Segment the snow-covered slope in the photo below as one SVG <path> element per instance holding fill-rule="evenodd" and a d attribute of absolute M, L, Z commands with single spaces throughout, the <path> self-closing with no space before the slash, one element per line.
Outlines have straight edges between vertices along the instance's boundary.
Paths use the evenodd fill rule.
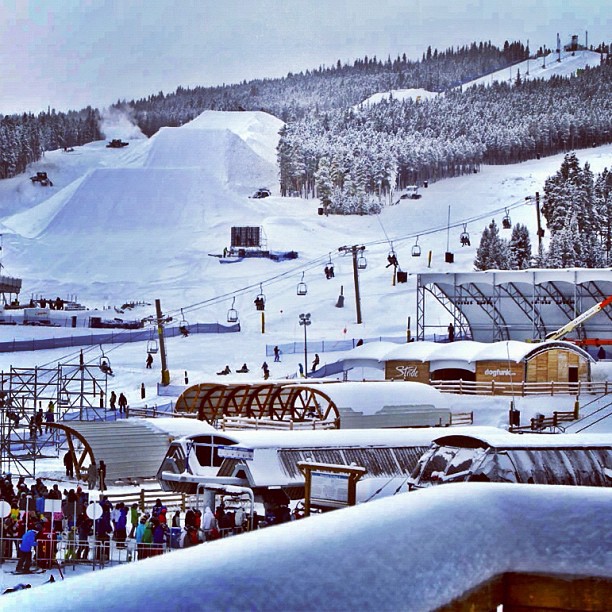
<path fill-rule="evenodd" d="M 559 61 L 556 53 L 550 53 L 544 57 L 526 60 L 512 66 L 463 84 L 463 88 L 481 84 L 488 85 L 494 82 L 500 82 L 507 81 L 514 84 L 519 72 L 522 80 L 539 79 L 547 80 L 554 76 L 576 76 L 576 71 L 588 67 L 594 67 L 599 65 L 601 60 L 600 54 L 592 51 L 583 50 L 574 52 L 562 52 Z"/>
<path fill-rule="evenodd" d="M 567 52 L 562 52 L 560 62 L 556 53 L 550 53 L 544 57 L 526 60 L 503 69 L 486 75 L 465 83 L 461 87 L 465 89 L 475 85 L 489 85 L 495 82 L 506 82 L 514 83 L 519 72 L 522 80 L 537 79 L 547 80 L 554 76 L 575 76 L 578 70 L 599 65 L 600 61 L 600 54 L 592 51 L 585 51 Z M 401 89 L 388 92 L 381 92 L 374 94 L 355 107 L 375 104 L 387 99 L 391 96 L 396 100 L 411 99 L 417 101 L 425 100 L 434 98 L 440 94 L 423 89 Z"/>

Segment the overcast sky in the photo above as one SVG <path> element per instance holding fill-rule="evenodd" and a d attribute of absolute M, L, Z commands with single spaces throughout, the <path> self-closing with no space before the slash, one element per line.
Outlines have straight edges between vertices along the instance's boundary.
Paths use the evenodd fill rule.
<path fill-rule="evenodd" d="M 486 39 L 500 45 L 506 40 L 529 40 L 532 50 L 544 44 L 554 49 L 557 31 L 563 43 L 576 33 L 583 44 L 588 29 L 590 46 L 612 38 L 612 13 L 609 0 L 319 0 L 0 0 L 0 114 L 29 111 L 78 109 L 88 105 L 103 107 L 119 99 L 133 99 L 162 91 L 169 94 L 178 86 L 215 85 L 259 78 L 285 76 L 288 72 L 353 60 L 366 55 L 384 59 L 404 53 L 417 60 L 428 45 L 440 49 Z"/>

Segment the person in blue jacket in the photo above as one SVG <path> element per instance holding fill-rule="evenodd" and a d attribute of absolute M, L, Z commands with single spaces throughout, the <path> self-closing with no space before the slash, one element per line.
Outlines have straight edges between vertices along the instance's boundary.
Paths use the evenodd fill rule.
<path fill-rule="evenodd" d="M 19 549 L 19 557 L 16 569 L 17 572 L 29 573 L 30 567 L 32 560 L 32 550 L 37 544 L 37 539 L 38 531 L 35 527 L 26 531 L 22 537 Z"/>

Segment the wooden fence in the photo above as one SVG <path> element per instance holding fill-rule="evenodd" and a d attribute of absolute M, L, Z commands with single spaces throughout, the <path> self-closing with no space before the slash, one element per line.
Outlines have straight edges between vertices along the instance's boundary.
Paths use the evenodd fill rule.
<path fill-rule="evenodd" d="M 513 383 L 492 381 L 488 382 L 480 382 L 457 380 L 431 380 L 429 384 L 444 393 L 483 395 L 512 395 L 516 396 L 547 395 L 553 396 L 557 394 L 568 395 L 594 394 L 599 395 L 604 395 L 612 392 L 612 383 L 608 381 L 586 382 L 578 382 L 574 383 L 553 381 L 547 382 L 519 382 Z"/>

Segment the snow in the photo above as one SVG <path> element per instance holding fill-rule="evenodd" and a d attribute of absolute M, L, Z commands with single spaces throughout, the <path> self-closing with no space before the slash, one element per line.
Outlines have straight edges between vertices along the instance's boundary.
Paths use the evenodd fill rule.
<path fill-rule="evenodd" d="M 379 103 L 384 100 L 389 100 L 391 97 L 397 101 L 402 101 L 408 99 L 416 101 L 425 100 L 434 98 L 440 94 L 421 88 L 415 88 L 409 89 L 392 90 L 389 92 L 375 93 L 354 108 L 358 108 L 363 105 L 364 106 L 373 105 Z"/>
<path fill-rule="evenodd" d="M 99 606 L 101 591 L 106 606 L 119 606 L 124 610 L 141 610 L 143 600 L 162 603 L 165 610 L 201 609 L 245 610 L 276 609 L 289 610 L 322 609 L 430 610 L 445 604 L 477 585 L 506 571 L 612 577 L 611 534 L 601 527 L 612 506 L 612 490 L 584 487 L 463 483 L 441 486 L 371 502 L 343 510 L 186 549 L 167 555 L 98 572 L 89 572 L 65 582 L 13 594 L 9 600 L 14 609 L 66 610 L 77 600 L 83 609 Z"/>
<path fill-rule="evenodd" d="M 167 128 L 149 140 L 122 133 L 119 120 L 111 136 L 130 140 L 125 150 L 106 149 L 104 141 L 76 148 L 74 152 L 52 151 L 22 176 L 0 182 L 0 222 L 3 274 L 23 278 L 22 302 L 33 294 L 75 296 L 90 309 L 117 306 L 132 300 L 146 303 L 134 312 L 134 319 L 153 315 L 155 298 L 177 323 L 183 315 L 190 322 L 224 322 L 232 304 L 239 311 L 241 333 L 220 335 L 201 334 L 166 339 L 171 383 L 180 389 L 187 373 L 191 384 L 220 381 L 215 373 L 227 363 L 233 371 L 245 361 L 259 382 L 261 361 L 267 360 L 273 380 L 293 376 L 304 359 L 298 314 L 311 312 L 312 324 L 308 328 L 309 362 L 317 351 L 323 365 L 346 357 L 350 352 L 327 353 L 319 346 L 324 341 L 406 335 L 407 316 L 416 321 L 416 272 L 446 272 L 447 207 L 451 206 L 451 250 L 455 251 L 454 271 L 471 271 L 478 241 L 458 250 L 462 221 L 470 218 L 470 230 L 477 233 L 510 205 L 513 222 L 526 224 L 535 236 L 535 209 L 523 198 L 543 189 L 544 180 L 558 170 L 564 155 L 507 166 L 484 167 L 480 173 L 430 184 L 420 200 L 403 200 L 374 217 L 324 217 L 317 215 L 318 201 L 274 196 L 259 201 L 247 198 L 258 187 L 278 188 L 274 162 L 280 120 L 263 113 L 207 113 L 182 128 Z M 610 542 L 601 540 L 600 518 L 610 511 L 610 491 L 573 491 L 548 487 L 477 487 L 462 489 L 454 485 L 388 499 L 290 525 L 278 527 L 100 573 L 95 571 L 43 589 L 10 596 L 21 609 L 66 609 L 67 601 L 99 605 L 99 583 L 103 580 L 107 601 L 126 609 L 142 609 L 141 598 L 201 607 L 202 601 L 228 609 L 329 607 L 330 598 L 346 607 L 411 608 L 441 604 L 494 573 L 512 569 L 611 575 Z M 169 403 L 174 397 L 158 397 L 159 355 L 150 371 L 145 368 L 146 342 L 103 346 L 115 373 L 110 387 L 126 393 L 131 406 Z M 299 259 L 282 262 L 251 258 L 230 266 L 211 256 L 228 246 L 233 225 L 261 225 L 270 250 L 297 250 Z M 444 397 L 454 412 L 473 411 L 475 425 L 506 426 L 509 397 L 449 396 Z M 79 349 L 0 354 L 0 370 L 77 362 Z M 368 269 L 359 271 L 363 324 L 356 324 L 352 261 L 337 252 L 344 244 L 367 244 Z M 574 396 L 545 398 L 514 398 L 524 423 L 537 412 L 573 409 Z M 2 340 L 82 333 L 84 329 L 0 327 Z M 612 165 L 612 145 L 577 152 L 582 165 L 588 160 L 594 173 Z M 408 284 L 393 286 L 385 263 L 389 247 L 385 232 L 392 241 L 403 269 L 410 273 Z M 367 342 L 354 353 L 376 360 L 395 346 Z M 277 364 L 266 353 L 266 345 L 293 343 L 297 352 L 285 351 Z M 445 335 L 449 314 L 429 307 L 427 317 Z M 265 334 L 252 299 L 262 290 L 266 294 Z M 33 185 L 28 177 L 37 170 L 48 171 L 55 187 Z M 84 350 L 85 362 L 98 364 L 101 348 L 95 345 Z M 412 258 L 409 251 L 418 234 L 425 257 Z M 37 463 L 38 476 L 57 474 L 57 467 Z M 327 281 L 322 270 L 331 257 L 336 277 Z M 295 295 L 302 273 L 309 289 L 306 296 Z M 612 426 L 610 417 L 593 428 L 606 434 Z M 612 367 L 594 367 L 598 376 L 609 379 Z M 341 291 L 347 300 L 343 309 L 334 306 Z M 246 381 L 234 372 L 222 382 Z M 141 383 L 146 387 L 146 399 L 140 400 Z M 432 250 L 431 268 L 427 267 L 427 251 Z M 186 430 L 176 422 L 178 435 Z"/>

